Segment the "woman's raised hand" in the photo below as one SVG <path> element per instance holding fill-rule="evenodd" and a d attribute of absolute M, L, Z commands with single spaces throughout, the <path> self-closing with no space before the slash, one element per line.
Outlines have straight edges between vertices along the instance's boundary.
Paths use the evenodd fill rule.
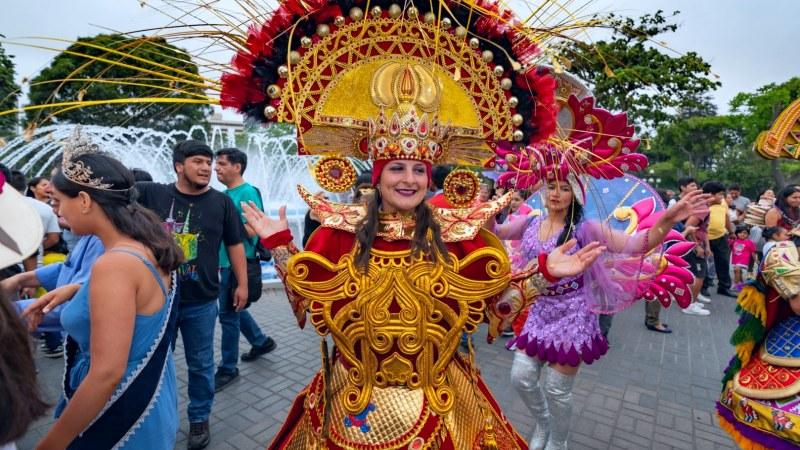
<path fill-rule="evenodd" d="M 697 189 L 681 196 L 680 200 L 671 207 L 667 209 L 664 214 L 665 218 L 669 220 L 674 224 L 685 220 L 692 216 L 705 216 L 709 211 L 709 202 L 712 198 L 712 194 L 704 194 L 701 189 Z"/>
<path fill-rule="evenodd" d="M 576 239 L 571 239 L 555 249 L 547 256 L 547 270 L 552 276 L 560 278 L 577 275 L 583 272 L 606 250 L 606 246 L 602 246 L 597 242 L 593 242 L 580 249 L 570 256 L 566 253 L 578 244 Z"/>
<path fill-rule="evenodd" d="M 282 231 L 289 229 L 288 221 L 286 217 L 286 205 L 279 207 L 279 216 L 277 220 L 269 217 L 262 211 L 258 209 L 256 205 L 252 201 L 248 203 L 243 202 L 241 203 L 243 214 L 248 223 L 258 235 L 262 239 Z"/>

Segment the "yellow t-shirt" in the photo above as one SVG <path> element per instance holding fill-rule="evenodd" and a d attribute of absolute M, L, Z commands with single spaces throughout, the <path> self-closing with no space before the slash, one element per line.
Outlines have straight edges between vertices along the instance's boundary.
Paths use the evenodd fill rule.
<path fill-rule="evenodd" d="M 724 200 L 721 204 L 715 205 L 710 205 L 709 210 L 708 239 L 711 240 L 717 239 L 724 236 L 727 232 L 726 225 L 726 221 L 728 206 Z"/>

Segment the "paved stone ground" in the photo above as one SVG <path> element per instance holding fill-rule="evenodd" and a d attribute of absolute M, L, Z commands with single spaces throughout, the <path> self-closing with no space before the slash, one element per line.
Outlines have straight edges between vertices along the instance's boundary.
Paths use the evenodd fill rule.
<path fill-rule="evenodd" d="M 648 331 L 643 327 L 644 309 L 640 304 L 616 316 L 610 335 L 611 349 L 603 359 L 580 370 L 574 393 L 574 409 L 570 439 L 570 449 L 701 449 L 734 448 L 732 441 L 717 426 L 714 403 L 720 388 L 721 372 L 733 352 L 727 340 L 735 325 L 734 299 L 715 297 L 709 307 L 713 314 L 706 317 L 684 315 L 678 309 L 662 310 L 662 318 L 676 331 L 669 335 Z M 296 393 L 305 385 L 319 367 L 319 339 L 311 329 L 301 331 L 296 326 L 282 290 L 270 290 L 251 308 L 259 323 L 278 343 L 277 349 L 256 362 L 240 364 L 241 378 L 216 396 L 211 421 L 212 439 L 210 449 L 263 449 L 280 426 Z M 481 330 L 476 340 L 477 357 L 486 381 L 495 394 L 501 406 L 523 436 L 530 436 L 531 419 L 523 403 L 515 394 L 508 381 L 512 355 L 500 342 L 490 346 L 485 343 L 485 330 Z M 41 382 L 51 400 L 55 402 L 63 366 L 62 360 L 50 360 L 37 356 Z M 187 376 L 182 346 L 179 339 L 176 357 L 180 394 L 180 415 L 185 422 Z M 39 420 L 18 444 L 20 449 L 30 449 L 49 427 L 53 419 Z M 176 448 L 184 448 L 189 424 L 182 422 Z M 250 348 L 243 342 L 242 350 Z"/>

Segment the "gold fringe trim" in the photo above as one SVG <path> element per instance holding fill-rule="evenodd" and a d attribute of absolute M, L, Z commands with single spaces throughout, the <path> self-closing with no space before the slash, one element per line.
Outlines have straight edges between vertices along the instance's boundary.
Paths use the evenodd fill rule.
<path fill-rule="evenodd" d="M 770 450 L 770 449 L 749 439 L 743 435 L 730 423 L 721 415 L 717 413 L 718 420 L 721 428 L 728 433 L 737 445 L 744 450 Z"/>
<path fill-rule="evenodd" d="M 766 301 L 765 296 L 752 286 L 748 285 L 743 288 L 738 297 L 737 301 L 740 307 L 760 320 L 762 325 L 766 326 L 767 315 L 765 305 Z"/>
<path fill-rule="evenodd" d="M 741 343 L 735 346 L 735 350 L 738 357 L 741 361 L 742 367 L 743 369 L 749 362 L 756 343 L 751 341 Z"/>

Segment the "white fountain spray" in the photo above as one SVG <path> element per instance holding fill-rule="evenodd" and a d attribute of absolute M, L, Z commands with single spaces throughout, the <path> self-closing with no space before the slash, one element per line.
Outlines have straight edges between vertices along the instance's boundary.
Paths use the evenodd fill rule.
<path fill-rule="evenodd" d="M 309 172 L 309 166 L 317 158 L 296 155 L 296 136 L 294 130 L 289 128 L 262 128 L 246 132 L 236 132 L 229 128 L 215 126 L 208 132 L 202 127 L 196 126 L 187 131 L 162 132 L 143 128 L 84 125 L 81 130 L 104 151 L 114 156 L 129 168 L 140 168 L 150 173 L 156 182 L 169 183 L 175 180 L 172 162 L 172 149 L 176 143 L 188 139 L 195 139 L 206 142 L 214 151 L 224 147 L 238 147 L 248 155 L 248 163 L 244 178 L 261 191 L 267 214 L 277 218 L 277 209 L 282 205 L 287 205 L 287 217 L 298 247 L 303 233 L 303 218 L 308 208 L 297 192 L 296 186 L 300 184 L 313 191 L 320 189 Z M 61 157 L 61 143 L 67 140 L 73 131 L 74 125 L 52 125 L 35 129 L 32 134 L 22 137 L 16 137 L 0 148 L 0 161 L 7 166 L 22 171 L 30 176 L 49 175 L 49 171 Z M 213 177 L 212 186 L 221 190 L 225 188 Z"/>

